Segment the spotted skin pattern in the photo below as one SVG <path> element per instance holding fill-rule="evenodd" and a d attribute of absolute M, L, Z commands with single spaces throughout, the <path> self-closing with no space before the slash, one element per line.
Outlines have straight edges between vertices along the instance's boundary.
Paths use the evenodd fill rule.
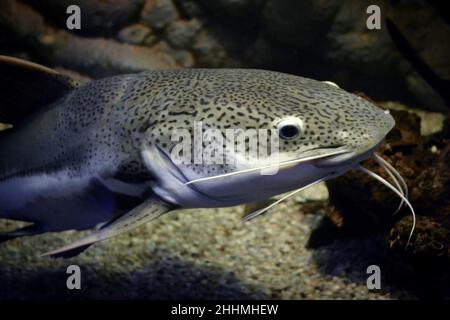
<path fill-rule="evenodd" d="M 51 197 L 53 191 L 67 186 L 67 200 L 77 192 L 83 205 L 68 203 L 77 219 L 73 224 L 64 225 L 64 221 L 55 222 L 54 230 L 92 227 L 101 222 L 113 221 L 146 200 L 153 191 L 160 196 L 151 186 L 157 178 L 142 157 L 143 146 L 150 145 L 156 146 L 167 156 L 178 142 L 171 139 L 175 129 L 184 129 L 193 134 L 196 123 L 203 123 L 203 129 L 216 128 L 223 134 L 228 129 L 259 129 L 276 130 L 279 122 L 289 116 L 301 120 L 301 134 L 294 140 L 280 140 L 279 153 L 286 159 L 299 159 L 306 151 L 343 146 L 356 153 L 366 151 L 381 141 L 393 125 L 393 119 L 377 107 L 365 100 L 327 83 L 301 77 L 270 71 L 246 69 L 185 69 L 153 71 L 101 79 L 80 85 L 64 97 L 47 107 L 0 139 L 0 191 L 9 191 L 12 187 L 22 191 L 24 183 L 37 183 L 32 177 L 45 178 L 48 195 L 43 195 L 31 187 L 25 190 L 34 216 L 27 220 L 44 225 L 52 223 L 53 216 L 38 217 L 39 199 Z M 98 185 L 112 193 L 105 195 L 105 201 L 113 204 L 113 211 L 90 221 L 79 221 L 89 219 L 90 213 L 80 215 L 78 208 L 84 208 L 91 193 L 86 187 Z M 239 166 L 225 164 L 207 165 L 194 163 L 185 166 L 201 178 L 237 171 Z M 0 210 L 9 195 L 0 196 Z M 113 226 L 103 234 L 116 234 Z M 141 217 L 130 216 L 140 222 Z M 234 187 L 229 188 L 234 192 L 240 192 Z"/>
<path fill-rule="evenodd" d="M 216 128 L 222 131 L 229 129 L 276 129 L 277 121 L 287 116 L 295 116 L 303 121 L 303 131 L 298 139 L 281 141 L 280 151 L 293 157 L 310 148 L 344 145 L 357 149 L 365 146 L 366 142 L 373 139 L 377 126 L 381 130 L 389 126 L 389 119 L 385 119 L 378 108 L 361 98 L 328 84 L 319 81 L 281 73 L 261 70 L 227 69 L 195 69 L 191 70 L 167 70 L 120 76 L 98 80 L 84 85 L 75 90 L 50 111 L 58 114 L 50 125 L 53 129 L 53 135 L 58 138 L 53 141 L 53 162 L 66 162 L 76 173 L 81 170 L 79 164 L 97 170 L 108 162 L 117 176 L 131 183 L 151 179 L 139 156 L 139 149 L 145 136 L 169 153 L 176 142 L 171 141 L 171 134 L 174 129 L 184 128 L 192 132 L 195 122 L 202 122 L 204 128 Z M 192 164 L 196 171 L 212 170 L 216 173 L 224 173 L 234 169 L 226 166 L 215 167 Z"/>

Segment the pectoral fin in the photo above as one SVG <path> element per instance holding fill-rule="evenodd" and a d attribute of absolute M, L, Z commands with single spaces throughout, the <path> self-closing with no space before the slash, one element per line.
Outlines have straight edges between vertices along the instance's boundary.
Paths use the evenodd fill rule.
<path fill-rule="evenodd" d="M 257 217 L 260 213 L 268 207 L 270 206 L 277 201 L 277 199 L 271 198 L 270 199 L 266 199 L 258 202 L 249 203 L 244 206 L 244 214 L 241 219 L 242 223 L 243 222 L 249 221 Z"/>
<path fill-rule="evenodd" d="M 78 254 L 91 245 L 97 242 L 102 241 L 120 234 L 127 232 L 140 226 L 174 209 L 173 205 L 167 203 L 155 197 L 152 197 L 122 216 L 116 220 L 107 224 L 100 229 L 85 237 L 71 244 L 56 250 L 44 254 L 41 256 L 62 257 L 70 257 Z"/>

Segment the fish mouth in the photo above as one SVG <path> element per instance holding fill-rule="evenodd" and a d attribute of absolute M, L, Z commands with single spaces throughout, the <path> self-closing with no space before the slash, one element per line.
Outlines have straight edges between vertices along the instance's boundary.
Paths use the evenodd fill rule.
<path fill-rule="evenodd" d="M 212 196 L 200 187 L 202 183 L 212 180 L 221 179 L 226 177 L 237 176 L 245 177 L 247 174 L 254 175 L 254 174 L 261 175 L 261 170 L 276 167 L 280 171 L 284 171 L 302 164 L 313 164 L 316 160 L 329 158 L 352 153 L 346 146 L 340 145 L 335 145 L 333 146 L 312 148 L 303 152 L 301 156 L 295 159 L 280 162 L 273 164 L 255 168 L 242 170 L 237 172 L 233 172 L 216 176 L 212 176 L 191 180 L 189 180 L 181 168 L 175 165 L 167 155 L 165 155 L 165 160 L 169 162 L 172 168 L 171 173 L 178 181 L 182 183 L 193 192 L 205 199 L 218 203 L 228 203 L 230 200 L 235 201 L 245 200 L 246 196 L 242 197 L 242 198 L 235 194 L 224 196 Z M 161 149 L 159 151 L 165 154 Z"/>
<path fill-rule="evenodd" d="M 260 176 L 262 167 L 251 168 L 225 174 L 200 178 L 192 180 L 189 179 L 184 170 L 171 161 L 171 158 L 160 148 L 154 145 L 154 154 L 158 156 L 164 164 L 164 171 L 160 167 L 151 171 L 160 176 L 158 184 L 155 185 L 153 189 L 159 196 L 172 203 L 186 207 L 194 207 L 201 203 L 205 206 L 226 206 L 248 202 L 248 194 L 235 193 L 231 194 L 214 194 L 209 187 L 201 184 L 214 180 L 228 178 L 235 175 L 237 180 L 231 179 L 224 180 L 224 184 L 229 183 L 228 187 L 232 190 L 238 190 L 241 181 L 246 178 L 254 180 L 256 175 Z M 273 164 L 265 167 L 275 167 L 279 169 L 275 174 L 292 180 L 293 176 L 286 171 L 304 165 L 314 166 L 322 161 L 328 161 L 331 163 L 332 159 L 352 158 L 355 153 L 346 146 L 340 145 L 321 147 L 312 148 L 302 153 L 298 158 Z M 292 186 L 286 181 L 281 191 L 275 194 L 281 193 L 284 190 L 288 191 L 297 187 L 297 181 L 292 181 Z M 149 167 L 155 163 L 155 157 L 149 159 Z M 161 170 L 165 172 L 164 176 L 161 175 Z M 270 194 L 269 190 L 265 190 Z"/>
<path fill-rule="evenodd" d="M 342 145 L 336 145 L 332 146 L 311 148 L 303 152 L 298 158 L 277 163 L 265 166 L 242 170 L 237 172 L 233 172 L 216 176 L 212 176 L 191 180 L 184 184 L 194 192 L 215 201 L 217 203 L 243 203 L 248 202 L 248 194 L 241 195 L 239 192 L 225 195 L 217 195 L 213 196 L 203 191 L 206 189 L 197 188 L 203 183 L 213 180 L 235 176 L 246 177 L 250 179 L 254 178 L 256 175 L 260 176 L 262 170 L 275 167 L 279 170 L 273 175 L 279 175 L 286 177 L 286 173 L 291 179 L 293 174 L 289 174 L 289 171 L 295 170 L 300 166 L 305 165 L 314 166 L 316 161 L 323 159 L 330 159 L 334 157 L 344 156 L 345 157 L 353 155 L 353 151 Z M 298 187 L 298 181 L 291 180 L 291 182 L 286 182 L 277 194 L 294 189 Z M 239 183 L 235 182 L 234 190 L 239 190 Z M 269 174 L 266 179 L 270 179 L 271 174 Z"/>
<path fill-rule="evenodd" d="M 314 163 L 315 166 L 320 168 L 331 167 L 344 167 L 358 164 L 370 157 L 374 152 L 374 151 L 380 147 L 384 140 L 381 140 L 367 148 L 361 150 L 355 149 L 357 150 L 351 150 L 347 149 L 347 152 L 342 153 L 318 159 Z"/>
<path fill-rule="evenodd" d="M 354 153 L 355 152 L 344 145 L 332 145 L 334 146 L 321 147 L 317 147 L 309 149 L 303 152 L 301 156 L 296 159 L 280 162 L 276 165 L 279 166 L 280 170 L 285 170 L 296 166 L 300 164 L 311 163 L 315 165 L 321 163 L 321 161 L 327 162 L 328 160 L 331 164 L 332 159 L 336 159 L 337 163 L 340 159 L 345 160 L 343 159 L 351 158 Z"/>

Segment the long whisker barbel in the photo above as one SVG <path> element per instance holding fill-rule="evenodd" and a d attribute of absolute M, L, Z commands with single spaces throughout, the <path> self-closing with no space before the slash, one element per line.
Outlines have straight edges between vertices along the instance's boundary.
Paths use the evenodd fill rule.
<path fill-rule="evenodd" d="M 408 187 L 404 179 L 401 175 L 390 163 L 380 156 L 378 154 L 374 153 L 373 156 L 374 160 L 378 162 L 379 164 L 380 162 L 382 163 L 394 174 L 401 183 L 403 187 L 405 197 L 408 198 L 409 198 L 408 193 Z"/>
<path fill-rule="evenodd" d="M 403 199 L 410 209 L 412 214 L 413 224 L 408 239 L 405 249 L 406 250 L 407 249 L 409 245 L 416 226 L 416 216 L 413 208 L 411 204 L 407 198 L 386 180 L 377 174 L 365 168 L 360 165 L 358 165 L 357 169 L 370 176 L 377 180 L 393 191 L 395 193 L 401 198 Z"/>
<path fill-rule="evenodd" d="M 393 172 L 385 165 L 386 164 L 378 159 L 380 158 L 379 156 L 374 154 L 373 158 L 375 162 L 377 162 L 380 167 L 388 174 L 393 181 L 397 188 L 399 192 L 400 192 L 406 197 L 404 190 L 400 185 L 400 184 Z M 403 199 L 401 199 L 401 201 L 397 209 L 394 213 L 394 215 L 398 212 L 399 212 L 402 207 L 404 203 Z"/>
<path fill-rule="evenodd" d="M 343 154 L 350 151 L 342 148 L 341 150 L 335 150 L 332 152 L 326 153 L 321 155 L 306 157 L 298 159 L 267 165 L 254 168 L 237 171 L 208 177 L 196 179 L 186 182 L 185 185 L 193 184 L 194 183 L 223 178 L 225 177 L 237 175 L 250 172 L 258 171 L 270 168 L 277 167 L 281 167 L 293 164 L 296 164 L 313 160 L 315 160 L 331 156 Z"/>

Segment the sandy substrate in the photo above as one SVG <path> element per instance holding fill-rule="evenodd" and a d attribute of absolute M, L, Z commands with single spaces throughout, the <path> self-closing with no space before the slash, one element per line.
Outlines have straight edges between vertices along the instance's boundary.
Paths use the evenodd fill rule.
<path fill-rule="evenodd" d="M 243 207 L 212 210 L 187 210 L 171 213 L 128 234 L 97 244 L 78 257 L 66 260 L 60 259 L 40 258 L 39 254 L 66 244 L 86 233 L 72 231 L 18 239 L 0 245 L 0 298 L 56 298 L 185 299 L 212 299 L 216 298 L 235 299 L 382 299 L 415 298 L 411 294 L 393 286 L 382 278 L 382 290 L 371 291 L 366 288 L 366 267 L 372 264 L 383 264 L 383 249 L 378 248 L 382 242 L 378 238 L 338 240 L 327 246 L 312 251 L 305 247 L 312 229 L 320 218 L 320 212 L 313 214 L 302 211 L 302 205 L 293 199 L 281 204 L 269 214 L 247 223 L 240 223 Z M 82 291 L 70 291 L 66 289 L 66 267 L 71 264 L 80 265 L 82 272 Z M 0 231 L 11 229 L 14 225 L 1 220 Z"/>

